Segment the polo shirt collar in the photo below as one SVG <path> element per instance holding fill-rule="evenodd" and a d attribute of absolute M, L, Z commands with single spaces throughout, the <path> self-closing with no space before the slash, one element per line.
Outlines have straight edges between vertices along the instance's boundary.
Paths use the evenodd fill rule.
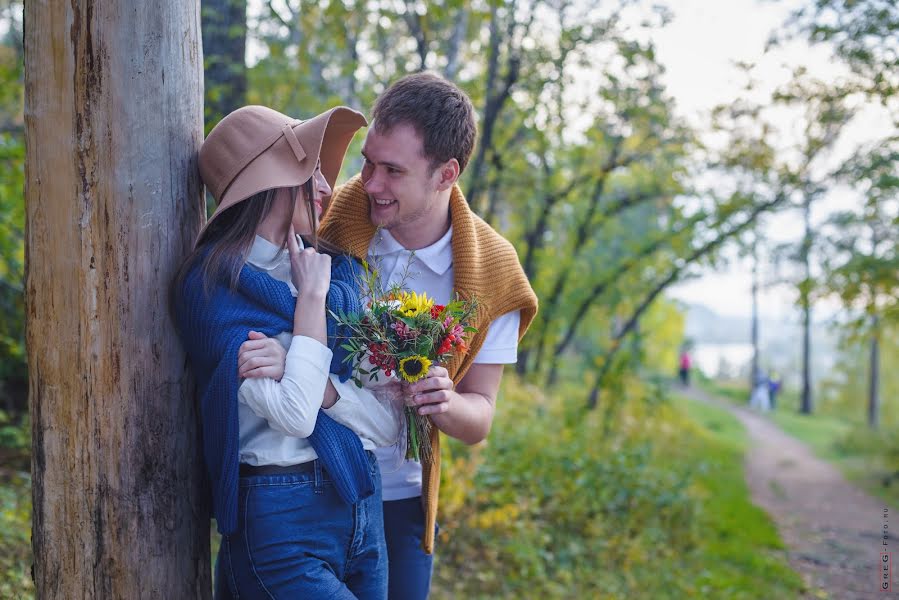
<path fill-rule="evenodd" d="M 453 229 L 451 225 L 445 234 L 432 245 L 414 251 L 415 258 L 437 275 L 442 275 L 452 266 L 453 262 L 451 243 Z M 373 256 L 382 256 L 402 252 L 407 253 L 411 252 L 404 247 L 385 229 L 380 229 L 375 235 L 369 253 Z"/>

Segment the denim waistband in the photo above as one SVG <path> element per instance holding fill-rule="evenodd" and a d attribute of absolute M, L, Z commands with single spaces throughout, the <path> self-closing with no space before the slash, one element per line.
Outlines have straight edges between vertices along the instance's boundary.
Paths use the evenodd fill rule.
<path fill-rule="evenodd" d="M 250 465 L 242 462 L 239 466 L 239 478 L 264 477 L 314 476 L 318 472 L 318 479 L 330 480 L 330 476 L 323 467 L 319 459 L 315 459 L 307 462 L 290 465 Z M 369 463 L 373 467 L 377 465 L 377 458 L 373 452 L 369 450 L 364 450 Z"/>

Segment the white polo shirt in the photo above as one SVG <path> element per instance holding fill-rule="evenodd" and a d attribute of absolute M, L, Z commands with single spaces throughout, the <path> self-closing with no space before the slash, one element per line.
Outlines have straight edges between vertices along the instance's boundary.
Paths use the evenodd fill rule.
<path fill-rule="evenodd" d="M 446 234 L 430 246 L 412 252 L 403 247 L 387 230 L 378 230 L 369 247 L 369 260 L 373 267 L 378 269 L 385 288 L 401 280 L 408 264 L 408 277 L 405 283 L 407 288 L 420 293 L 424 292 L 438 304 L 448 304 L 453 294 L 452 226 Z M 422 468 L 419 462 L 398 459 L 399 452 L 395 446 L 375 450 L 381 467 L 383 501 L 399 500 L 420 496 L 422 492 Z M 512 364 L 516 362 L 520 316 L 519 311 L 513 311 L 497 318 L 491 323 L 482 347 L 475 358 L 473 363 L 486 364 Z"/>

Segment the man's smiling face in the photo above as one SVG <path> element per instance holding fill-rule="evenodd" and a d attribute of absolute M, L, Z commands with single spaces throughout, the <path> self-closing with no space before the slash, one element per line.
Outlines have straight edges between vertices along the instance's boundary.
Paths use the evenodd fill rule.
<path fill-rule="evenodd" d="M 425 156 L 422 138 L 411 125 L 399 123 L 387 131 L 378 131 L 376 126 L 369 128 L 362 150 L 364 161 L 361 178 L 369 198 L 370 218 L 373 224 L 398 233 L 409 232 L 418 226 L 427 226 L 434 218 L 446 220 L 448 203 L 440 198 L 440 191 L 447 188 L 441 185 L 441 168 L 435 168 Z"/>

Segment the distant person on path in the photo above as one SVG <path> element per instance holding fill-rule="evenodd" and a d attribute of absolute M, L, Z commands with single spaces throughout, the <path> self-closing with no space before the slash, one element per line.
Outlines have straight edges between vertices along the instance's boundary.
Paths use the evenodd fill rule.
<path fill-rule="evenodd" d="M 686 349 L 683 349 L 680 355 L 679 362 L 679 376 L 682 386 L 689 386 L 689 382 L 691 365 L 691 359 Z"/>
<path fill-rule="evenodd" d="M 770 405 L 771 410 L 776 410 L 776 403 L 777 395 L 781 387 L 781 378 L 776 372 L 772 372 L 768 378 L 768 386 Z"/>
<path fill-rule="evenodd" d="M 770 401 L 768 384 L 768 380 L 763 371 L 758 370 L 754 379 L 754 386 L 750 398 L 750 407 L 763 412 L 768 412 L 770 409 Z"/>

